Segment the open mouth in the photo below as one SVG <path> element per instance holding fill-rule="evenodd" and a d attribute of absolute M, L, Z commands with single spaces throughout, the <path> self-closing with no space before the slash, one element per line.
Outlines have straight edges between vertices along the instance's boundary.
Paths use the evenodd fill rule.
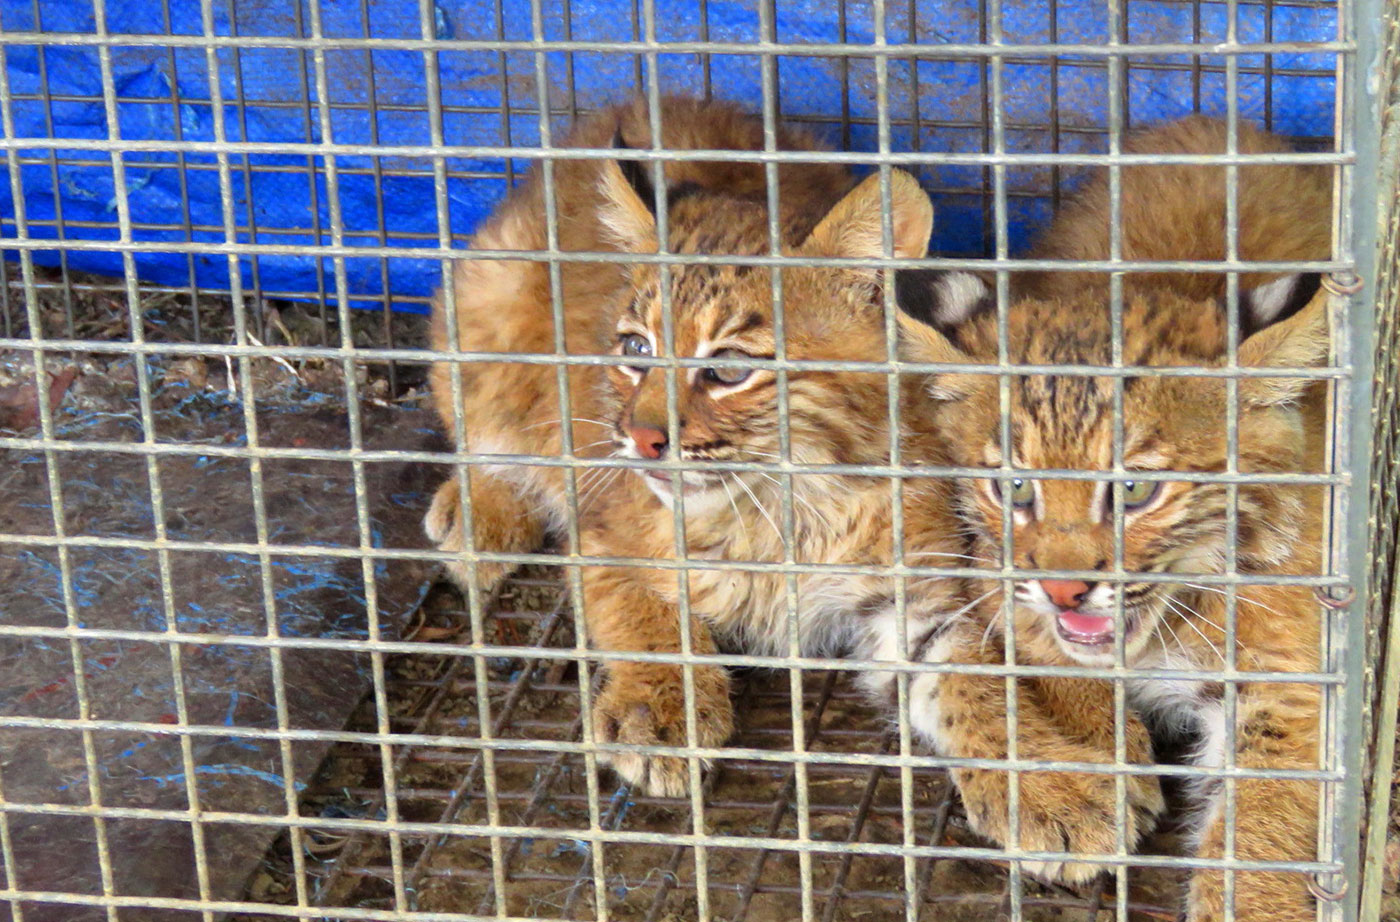
<path fill-rule="evenodd" d="M 1070 642 L 1088 646 L 1100 646 L 1111 642 L 1114 635 L 1114 620 L 1112 616 L 1089 615 L 1075 610 L 1062 610 L 1057 617 L 1056 624 L 1059 636 Z"/>
<path fill-rule="evenodd" d="M 1061 610 L 1056 617 L 1056 628 L 1060 637 L 1067 642 L 1088 647 L 1103 647 L 1112 643 L 1115 635 L 1115 618 L 1111 615 L 1102 615 L 1090 614 L 1076 610 Z M 1125 613 L 1125 633 L 1130 635 L 1135 625 L 1135 618 Z"/>

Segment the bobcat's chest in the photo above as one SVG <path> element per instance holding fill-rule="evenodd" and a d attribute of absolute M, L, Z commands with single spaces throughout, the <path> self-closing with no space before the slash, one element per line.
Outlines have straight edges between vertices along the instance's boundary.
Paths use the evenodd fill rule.
<path fill-rule="evenodd" d="M 1139 713 L 1152 730 L 1155 738 L 1166 736 L 1188 744 L 1190 762 L 1216 768 L 1223 764 L 1225 745 L 1225 725 L 1223 708 L 1214 684 L 1199 680 L 1140 679 L 1127 681 L 1126 686 L 1129 706 Z M 1198 671 L 1205 667 L 1186 658 L 1164 654 L 1160 661 L 1148 664 L 1150 668 Z"/>
<path fill-rule="evenodd" d="M 790 612 L 794 611 L 800 649 L 807 655 L 834 655 L 846 647 L 859 627 L 862 606 L 871 598 L 890 591 L 889 579 L 878 575 L 807 569 L 797 574 L 791 599 L 788 574 L 773 570 L 710 569 L 699 567 L 688 572 L 691 611 L 706 621 L 714 631 L 746 651 L 782 655 L 790 651 Z M 871 523 L 888 519 L 861 507 L 864 496 L 849 497 L 846 510 L 833 503 L 824 512 L 821 520 L 806 516 L 805 505 L 794 510 L 793 556 L 799 564 L 876 565 L 888 562 L 880 558 L 876 542 L 862 533 Z M 731 522 L 726 530 L 696 531 L 690 559 L 777 564 L 785 559 L 783 544 L 771 522 L 761 520 L 742 529 Z"/>
<path fill-rule="evenodd" d="M 690 573 L 690 596 L 692 611 L 708 623 L 712 630 L 747 652 L 784 656 L 790 651 L 791 631 L 795 621 L 800 651 L 805 655 L 836 655 L 846 647 L 862 622 L 862 606 L 871 598 L 889 590 L 888 580 L 878 576 L 838 573 L 802 573 L 797 576 L 794 596 L 790 601 L 788 581 L 782 573 L 699 570 Z"/>

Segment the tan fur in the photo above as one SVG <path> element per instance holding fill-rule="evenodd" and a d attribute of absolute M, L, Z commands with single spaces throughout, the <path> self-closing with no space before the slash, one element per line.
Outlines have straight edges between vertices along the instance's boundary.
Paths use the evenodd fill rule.
<path fill-rule="evenodd" d="M 557 457 L 561 454 L 560 405 L 556 367 L 541 364 L 465 362 L 434 364 L 429 376 L 434 405 L 446 428 L 467 451 Z M 456 326 L 456 348 L 464 351 L 554 354 L 555 340 L 548 262 L 534 260 L 464 259 L 455 263 L 452 318 Z M 521 553 L 535 549 L 552 523 L 540 508 L 560 509 L 565 487 L 561 468 L 513 465 L 506 469 L 472 469 L 470 475 L 477 549 Z M 610 202 L 602 185 L 612 161 L 579 159 L 553 162 L 558 249 L 565 252 L 622 252 L 614 232 L 598 219 Z M 560 297 L 566 306 L 564 339 L 567 351 L 586 354 L 609 351 L 613 344 L 612 318 L 604 307 L 626 281 L 627 267 L 614 263 L 560 262 Z M 762 149 L 762 124 L 728 106 L 668 97 L 661 138 L 668 149 Z M 537 252 L 548 249 L 541 170 L 537 166 L 475 235 L 473 249 Z M 609 148 L 617 131 L 631 147 L 650 146 L 651 134 L 644 101 L 639 100 L 580 121 L 558 146 L 577 148 Z M 762 196 L 765 184 L 762 167 L 755 164 L 673 161 L 664 165 L 669 185 L 692 183 L 742 196 Z M 573 444 L 579 457 L 607 455 L 607 426 L 595 423 L 598 376 L 592 369 L 569 367 Z M 780 199 L 835 199 L 850 183 L 844 170 L 830 165 L 799 165 L 779 169 Z M 430 538 L 444 550 L 463 551 L 459 488 L 454 479 L 440 487 L 425 523 Z M 440 297 L 433 310 L 431 344 L 434 349 L 452 349 L 448 316 Z M 477 564 L 477 583 L 490 590 L 512 566 Z M 461 434 L 457 430 L 453 376 L 461 375 Z M 466 562 L 450 565 L 452 576 L 464 585 L 471 577 Z M 810 147 L 805 136 L 781 133 L 783 146 Z"/>
<path fill-rule="evenodd" d="M 1201 261 L 1224 261 L 1227 255 L 1226 172 L 1225 168 L 1185 164 L 1121 166 L 1121 256 L 1126 260 L 1191 259 Z M 1242 261 L 1314 260 L 1325 257 L 1331 250 L 1331 169 L 1311 166 L 1246 165 L 1238 167 L 1238 255 Z M 1040 237 L 1032 252 L 1036 258 L 1102 260 L 1109 259 L 1110 188 L 1106 177 L 1098 177 L 1079 191 Z M 1126 154 L 1225 154 L 1226 126 L 1217 119 L 1195 116 L 1128 135 L 1121 147 Z M 1126 277 L 1143 291 L 1168 289 L 1193 299 L 1212 298 L 1224 293 L 1224 273 L 1140 273 Z M 1045 272 L 1026 278 L 1028 291 L 1044 297 L 1073 297 L 1082 291 L 1085 272 Z M 1244 154 L 1288 153 L 1291 149 L 1283 140 L 1242 122 L 1238 127 L 1237 149 Z M 1240 277 L 1240 287 L 1248 290 L 1268 280 L 1269 276 L 1249 272 Z M 1169 217 L 1178 210 L 1191 220 L 1177 221 Z M 1094 282 L 1106 285 L 1108 280 L 1100 275 Z M 1209 211 L 1199 209 L 1202 202 L 1211 203 Z"/>
<path fill-rule="evenodd" d="M 789 638 L 787 579 L 775 573 L 694 569 L 687 574 L 691 624 L 681 626 L 677 570 L 592 566 L 583 569 L 581 607 L 592 646 L 611 651 L 678 652 L 686 629 L 694 652 L 712 653 L 720 643 L 762 653 L 855 654 L 866 659 L 893 660 L 915 655 L 948 621 L 956 600 L 952 580 L 910 579 L 907 586 L 907 643 L 898 644 L 893 577 L 822 572 L 797 577 L 797 638 Z M 579 473 L 581 553 L 668 561 L 677 557 L 669 478 L 682 477 L 686 555 L 692 560 L 784 562 L 781 485 L 773 474 L 666 473 L 664 460 L 650 473 L 605 468 Z M 668 378 L 674 381 L 676 424 L 684 461 L 773 462 L 780 460 L 776 374 L 763 367 L 735 386 L 717 384 L 703 368 L 574 367 L 569 373 L 577 455 L 639 457 L 629 427 L 669 430 Z M 716 666 L 694 666 L 696 735 L 687 739 L 682 668 L 677 666 L 611 660 L 594 711 L 594 738 L 605 744 L 718 747 L 733 729 L 727 674 Z M 789 266 L 781 269 L 785 356 L 790 359 L 884 361 L 887 357 L 882 291 L 875 270 Z M 797 464 L 882 464 L 888 462 L 886 375 L 792 369 L 787 376 L 791 460 Z M 671 266 L 668 290 L 676 356 L 693 357 L 734 350 L 759 358 L 776 353 L 771 272 L 738 265 Z M 667 164 L 669 252 L 750 256 L 769 253 L 767 198 L 761 165 Z M 892 564 L 890 481 L 798 471 L 792 480 L 792 558 L 799 562 L 876 566 Z M 838 167 L 783 166 L 779 191 L 782 252 L 807 257 L 875 257 L 883 250 L 879 177 L 857 185 Z M 504 363 L 462 363 L 464 442 L 497 453 L 560 455 L 555 368 Z M 535 263 L 466 260 L 456 268 L 457 343 L 463 350 L 553 352 L 547 273 Z M 624 337 L 641 336 L 663 357 L 662 272 L 656 265 L 605 266 L 568 264 L 561 267 L 569 353 L 623 354 Z M 556 164 L 561 249 L 651 253 L 660 245 L 651 211 L 615 161 Z M 566 519 L 562 476 L 557 469 L 497 464 L 470 472 L 477 549 L 527 551 Z M 663 140 L 669 149 L 761 149 L 761 122 L 726 105 L 670 98 L 663 103 Z M 945 480 L 918 477 L 904 486 L 905 546 L 911 564 L 949 565 L 958 550 Z M 534 174 L 477 236 L 476 247 L 541 248 L 546 224 Z M 895 170 L 890 179 L 894 254 L 924 256 L 933 212 L 927 198 L 911 177 Z M 681 794 L 688 785 L 684 758 L 619 751 L 607 755 L 621 776 L 653 793 Z M 635 103 L 586 118 L 571 133 L 567 144 L 604 146 L 619 123 L 628 146 L 647 146 L 644 109 Z M 939 463 L 941 456 L 912 383 L 907 396 L 902 447 L 905 463 Z M 426 527 L 443 549 L 462 550 L 458 483 L 450 480 L 439 492 Z M 445 425 L 454 426 L 451 364 L 434 366 L 432 393 Z M 875 695 L 889 695 L 890 675 L 864 672 L 862 684 Z M 787 149 L 812 149 L 810 138 L 784 130 L 778 140 Z M 477 565 L 478 586 L 489 590 L 504 568 Z M 446 310 L 436 311 L 437 345 L 445 345 Z M 450 569 L 460 583 L 471 575 L 466 560 Z"/>
<path fill-rule="evenodd" d="M 1224 258 L 1224 170 L 1218 167 L 1140 166 L 1122 170 L 1123 256 L 1133 260 L 1218 260 Z M 1227 468 L 1227 390 L 1222 378 L 1129 378 L 1123 397 L 1124 465 L 1171 471 L 1220 472 Z M 1111 378 L 1025 375 L 1011 380 L 1013 468 L 1112 470 L 1113 382 Z M 1225 359 L 1224 274 L 1147 273 L 1125 277 L 1122 360 L 1129 365 L 1222 365 Z M 1012 363 L 1110 364 L 1110 319 L 1106 278 L 1061 271 L 1022 279 L 1008 317 Z M 1317 260 L 1331 252 L 1328 172 L 1294 165 L 1243 168 L 1239 191 L 1240 257 L 1255 260 Z M 1180 584 L 1123 583 L 1128 666 L 1221 670 L 1226 610 L 1221 589 L 1193 588 L 1187 575 Z M 1226 486 L 1167 481 L 1155 501 L 1125 519 L 1122 553 L 1127 572 L 1222 573 L 1226 562 Z M 1013 522 L 1014 567 L 1039 569 L 1111 570 L 1115 544 L 1110 495 L 1089 481 L 1037 480 L 1035 505 Z M 1240 383 L 1238 468 L 1242 473 L 1321 471 L 1325 388 L 1293 379 L 1257 379 Z M 1019 758 L 1111 762 L 1114 724 L 1111 685 L 1093 680 L 1020 681 Z M 1238 570 L 1251 575 L 1320 573 L 1323 496 L 1320 488 L 1246 484 L 1238 487 Z M 1112 776 L 1033 773 L 1021 775 L 1021 843 L 1028 847 L 1110 854 L 1117 848 Z M 1319 695 L 1316 686 L 1241 683 L 1233 747 L 1237 766 L 1318 769 Z M 1236 657 L 1240 671 L 1312 671 L 1319 668 L 1320 609 L 1310 590 L 1299 587 L 1247 587 L 1239 590 Z M 1240 779 L 1236 785 L 1237 859 L 1310 860 L 1315 857 L 1318 788 L 1313 782 Z M 1146 761 L 1148 745 L 1141 721 L 1204 733 L 1200 764 L 1217 763 L 1226 745 L 1219 684 L 1139 680 L 1127 682 L 1129 760 Z M 931 382 L 939 409 L 933 423 L 948 435 L 957 465 L 997 467 L 1001 462 L 1000 403 L 995 376 L 952 375 Z M 939 708 L 950 718 L 936 741 L 950 755 L 1005 758 L 1003 680 L 949 675 L 939 685 Z M 1064 640 L 1057 631 L 1058 611 L 1034 579 L 1014 584 L 1016 660 L 1044 664 L 1112 664 L 1114 651 Z M 1327 356 L 1327 297 L 1322 293 L 1291 318 L 1266 327 L 1239 345 L 1241 366 L 1319 365 Z M 1045 259 L 1107 259 L 1108 189 L 1100 176 L 1053 222 L 1038 250 Z M 1304 922 L 1315 910 L 1301 874 L 1239 872 L 1235 882 L 1235 917 L 1248 922 Z M 982 363 L 996 358 L 996 317 L 984 311 L 957 330 L 951 343 L 931 327 L 906 320 L 902 326 L 911 358 Z M 1195 117 L 1138 134 L 1126 149 L 1145 152 L 1212 153 L 1224 150 L 1224 125 Z M 986 481 L 961 484 L 960 511 L 974 535 L 975 554 L 1001 564 L 1002 504 Z M 956 777 L 975 823 L 992 837 L 1006 841 L 1006 783 L 1001 772 L 959 771 Z M 1220 784 L 1200 784 L 1199 855 L 1212 859 L 1224 855 Z M 1186 917 L 1196 922 L 1223 918 L 1223 874 L 1201 871 L 1191 881 Z M 1162 805 L 1150 778 L 1129 780 L 1129 848 Z M 950 657 L 1001 663 L 1002 644 L 967 635 Z M 1001 583 L 989 580 L 976 591 L 990 593 L 982 610 L 994 637 L 1002 605 Z M 1281 141 L 1241 125 L 1240 151 L 1282 151 Z M 1067 880 L 1083 880 L 1094 868 L 1073 864 L 1040 869 Z M 1112 614 L 1114 584 L 1099 582 L 1095 611 Z M 1272 280 L 1245 276 L 1242 291 Z"/>

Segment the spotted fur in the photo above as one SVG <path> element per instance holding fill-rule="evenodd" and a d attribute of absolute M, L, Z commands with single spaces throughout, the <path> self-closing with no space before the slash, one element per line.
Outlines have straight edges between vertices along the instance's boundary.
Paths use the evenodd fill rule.
<path fill-rule="evenodd" d="M 665 275 L 655 264 L 603 265 L 568 262 L 560 267 L 569 353 L 626 355 L 624 344 L 639 336 L 653 356 L 707 357 L 724 350 L 769 360 L 778 354 L 772 271 L 738 263 L 673 265 Z M 772 474 L 696 472 L 680 473 L 680 494 L 663 460 L 652 473 L 605 468 L 579 474 L 580 551 L 588 555 L 664 560 L 677 557 L 673 502 L 684 505 L 685 553 L 689 560 L 774 563 L 787 559 L 781 482 Z M 646 367 L 574 365 L 569 373 L 576 455 L 641 458 L 628 430 L 643 425 L 671 435 L 671 399 L 682 460 L 777 462 L 783 449 L 778 412 L 780 386 L 770 365 L 733 384 L 718 383 L 701 368 Z M 581 606 L 592 647 L 612 651 L 677 652 L 687 630 L 692 651 L 710 654 L 722 643 L 747 651 L 787 655 L 790 649 L 787 578 L 771 572 L 693 569 L 687 578 L 691 623 L 681 623 L 677 573 L 666 568 L 584 567 Z M 580 120 L 567 144 L 618 148 L 617 161 L 560 161 L 555 167 L 561 249 L 649 254 L 660 249 L 650 166 L 639 168 L 627 154 L 650 138 L 644 107 L 636 103 Z M 910 579 L 906 587 L 907 637 L 900 643 L 893 577 L 813 571 L 797 577 L 797 647 L 805 653 L 896 661 L 925 646 L 957 606 L 953 580 Z M 733 721 L 726 672 L 715 666 L 693 667 L 696 736 L 687 739 L 685 687 L 679 666 L 610 660 L 594 712 L 594 738 L 604 743 L 716 747 L 729 737 Z M 461 363 L 463 400 L 452 399 L 450 363 L 433 369 L 433 398 L 448 429 L 460 410 L 467 446 L 495 452 L 558 457 L 560 428 L 554 367 L 504 363 Z M 884 374 L 792 369 L 786 379 L 790 457 L 795 464 L 885 464 L 889 461 L 888 380 Z M 885 361 L 888 352 L 880 277 L 875 270 L 789 266 L 781 270 L 785 356 L 790 359 Z M 768 197 L 761 165 L 666 163 L 668 252 L 743 257 L 770 252 Z M 887 566 L 893 562 L 891 486 L 887 479 L 799 472 L 791 475 L 791 557 L 801 563 Z M 858 184 L 838 167 L 786 165 L 779 170 L 780 252 L 798 256 L 876 259 L 884 252 L 879 177 Z M 453 313 L 462 350 L 554 352 L 548 276 L 543 264 L 479 259 L 459 262 Z M 471 470 L 473 530 L 479 550 L 530 551 L 567 520 L 563 475 L 558 468 L 503 465 Z M 762 149 L 762 124 L 726 105 L 671 98 L 663 103 L 663 141 L 669 149 Z M 903 487 L 904 544 L 910 562 L 937 566 L 961 562 L 945 481 L 919 477 Z M 539 179 L 532 175 L 476 237 L 479 248 L 543 249 L 545 227 Z M 927 198 L 910 176 L 896 170 L 890 177 L 895 256 L 924 256 L 933 213 Z M 647 755 L 619 748 L 605 755 L 621 776 L 651 793 L 678 795 L 688 788 L 688 762 L 674 755 Z M 905 390 L 901 446 L 905 463 L 939 463 L 942 451 L 923 417 L 929 412 L 913 381 Z M 463 549 L 459 487 L 451 480 L 440 489 L 426 525 L 440 548 Z M 873 695 L 889 698 L 891 675 L 868 671 L 861 682 Z M 489 591 L 506 567 L 476 564 L 477 586 Z M 438 304 L 435 345 L 447 347 L 447 305 Z M 810 150 L 810 138 L 782 130 L 781 147 Z M 466 586 L 472 569 L 465 558 L 449 570 Z M 671 343 L 662 321 L 669 304 Z"/>
<path fill-rule="evenodd" d="M 1034 475 L 1036 470 L 1113 470 L 1115 389 L 1113 377 L 1027 374 L 1010 379 L 1011 456 L 1003 459 L 996 377 L 944 374 L 929 381 L 937 427 L 948 434 L 958 465 L 1026 469 L 1034 498 L 1013 513 L 1011 565 L 1028 569 L 1090 571 L 1112 570 L 1116 551 L 1112 486 Z M 1227 486 L 1167 479 L 1149 502 L 1123 512 L 1122 566 L 1130 573 L 1179 576 L 1181 581 L 1096 582 L 1078 610 L 1112 617 L 1120 592 L 1124 618 L 1110 632 L 1122 636 L 1129 667 L 1220 670 L 1226 645 L 1224 593 L 1191 577 L 1225 573 L 1231 554 Z M 1230 313 L 1240 316 L 1239 366 L 1318 366 L 1328 357 L 1327 298 L 1317 296 L 1317 278 L 1244 276 L 1238 304 L 1227 303 L 1224 275 L 1154 272 L 1124 278 L 1122 361 L 1127 366 L 1225 366 Z M 1205 682 L 1129 681 L 1128 754 L 1136 762 L 1150 758 L 1143 723 L 1199 735 L 1195 762 L 1218 767 L 1230 747 L 1239 766 L 1317 769 L 1319 700 L 1317 687 L 1256 682 L 1239 685 L 1236 736 L 1227 740 L 1221 698 Z M 1130 471 L 1222 473 L 1229 469 L 1229 388 L 1223 378 L 1127 376 L 1122 389 L 1123 466 Z M 1213 260 L 1224 258 L 1225 181 L 1220 167 L 1140 166 L 1122 170 L 1123 256 L 1135 260 Z M 1107 278 L 1063 270 L 1018 279 L 1007 318 L 1012 363 L 1110 366 L 1113 325 Z M 1256 261 L 1323 260 L 1330 254 L 1330 178 L 1325 170 L 1291 165 L 1241 169 L 1239 256 Z M 1323 468 L 1325 386 L 1282 376 L 1238 382 L 1238 468 L 1241 473 L 1320 472 Z M 1257 576 L 1319 574 L 1323 497 L 1318 487 L 1240 485 L 1234 560 L 1238 572 Z M 1022 682 L 1019 757 L 1104 762 L 1113 759 L 1112 687 L 1093 679 Z M 1241 671 L 1310 671 L 1319 667 L 1320 609 L 1306 587 L 1253 586 L 1239 590 L 1235 656 Z M 1238 782 L 1236 857 L 1257 860 L 1315 859 L 1318 790 L 1312 782 L 1255 779 Z M 1013 586 L 1017 659 L 1044 664 L 1113 664 L 1115 646 L 1077 641 L 1060 627 L 1062 614 L 1036 579 Z M 1114 788 L 1110 776 L 1022 774 L 1020 802 L 1078 804 L 1079 844 L 1103 855 L 1116 849 Z M 936 742 L 950 754 L 1004 757 L 1001 681 L 948 676 L 939 691 L 944 709 L 972 709 L 966 724 L 940 734 Z M 909 317 L 905 325 L 909 355 L 927 361 L 986 362 L 998 355 L 995 311 L 945 303 L 939 313 L 970 316 L 952 332 Z M 1064 211 L 1043 238 L 1038 255 L 1051 259 L 1107 259 L 1108 185 L 1099 177 Z M 1235 878 L 1235 917 L 1248 922 L 1302 922 L 1315 912 L 1301 875 L 1254 872 Z M 1003 503 L 988 479 L 961 483 L 957 503 L 980 557 L 1002 564 Z M 1225 127 L 1197 117 L 1147 131 L 1126 145 L 1133 152 L 1210 153 L 1224 150 Z M 958 779 L 972 816 L 993 816 L 982 828 L 1004 839 L 1005 783 L 993 772 L 961 772 Z M 1218 858 L 1224 851 L 1219 785 L 1197 785 L 1196 837 L 1201 857 Z M 1223 874 L 1203 870 L 1193 876 L 1185 914 L 1193 922 L 1223 918 Z M 959 655 L 1001 662 L 1002 584 L 989 579 L 976 591 L 989 593 L 982 615 L 993 642 L 983 647 L 966 638 Z M 1141 775 L 1128 780 L 1129 846 L 1148 828 L 1161 799 Z M 1021 843 L 1055 843 L 1053 815 L 1022 812 Z M 1245 153 L 1283 151 L 1279 140 L 1241 125 L 1238 144 Z M 1071 862 L 1049 869 L 1053 876 L 1081 880 L 1098 868 Z"/>

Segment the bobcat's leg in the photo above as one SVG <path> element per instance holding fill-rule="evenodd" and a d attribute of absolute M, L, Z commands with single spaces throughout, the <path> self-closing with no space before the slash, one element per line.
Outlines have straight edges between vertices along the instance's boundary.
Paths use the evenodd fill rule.
<path fill-rule="evenodd" d="M 1317 769 L 1318 690 L 1312 686 L 1242 685 L 1237 701 L 1236 765 L 1243 768 Z M 1318 783 L 1304 780 L 1244 778 L 1235 781 L 1235 857 L 1246 861 L 1312 860 L 1316 856 L 1318 813 Z M 1317 912 L 1304 874 L 1281 872 L 1238 871 L 1234 876 L 1234 917 L 1242 922 L 1312 922 Z M 1202 869 L 1193 874 L 1186 917 L 1192 922 L 1214 922 L 1225 919 L 1224 872 Z M 1213 784 L 1200 833 L 1199 856 L 1218 859 L 1225 854 L 1224 785 Z M 1208 727 L 1207 736 L 1223 739 L 1223 712 L 1212 716 L 1221 724 L 1214 734 Z M 1221 763 L 1223 752 L 1204 753 L 1203 762 Z"/>
<path fill-rule="evenodd" d="M 598 742 L 672 746 L 687 746 L 687 736 L 683 668 L 679 665 L 617 661 L 609 661 L 605 670 L 606 684 L 594 703 L 593 725 Z M 679 653 L 680 647 L 680 618 L 678 608 L 652 591 L 645 583 L 646 575 L 634 569 L 593 567 L 582 570 L 586 617 L 591 644 L 600 649 Z M 718 666 L 693 666 L 696 730 L 695 746 L 714 747 L 726 741 L 734 730 L 727 671 Z M 652 795 L 683 796 L 688 788 L 687 760 L 681 757 L 635 753 L 607 753 L 604 758 L 624 780 Z M 704 623 L 691 619 L 691 651 L 712 654 L 716 648 Z"/>
<path fill-rule="evenodd" d="M 1115 777 L 1111 773 L 1027 770 L 1019 773 L 1018 845 L 1023 850 L 1105 855 L 1118 853 L 1118 797 Z M 1021 760 L 1108 763 L 1114 759 L 1114 714 L 1112 685 L 1101 680 L 1035 677 L 1017 681 L 1017 758 Z M 1006 679 L 996 676 L 949 673 L 922 675 L 911 684 L 911 716 L 917 729 L 943 756 L 985 759 L 1008 759 Z M 1009 771 L 958 767 L 952 773 L 975 831 L 1002 844 L 1009 844 Z M 1127 775 L 1124 817 L 1126 846 L 1132 850 L 1152 828 L 1165 806 L 1156 776 Z M 982 631 L 975 622 L 958 626 L 958 635 L 936 652 L 947 662 L 998 664 L 1004 662 L 1000 643 L 982 643 Z M 1080 883 L 1096 877 L 1106 865 L 1065 859 L 1023 863 L 1024 870 L 1051 880 Z M 1137 765 L 1154 761 L 1147 729 L 1133 713 L 1126 712 L 1126 760 Z"/>
<path fill-rule="evenodd" d="M 546 519 L 538 503 L 523 495 L 518 486 L 488 470 L 469 470 L 473 544 L 476 551 L 527 553 L 538 549 L 546 537 Z M 440 485 L 424 521 L 426 535 L 443 551 L 462 552 L 465 546 L 460 484 L 455 476 Z M 479 561 L 475 567 L 477 586 L 485 593 L 492 592 L 506 575 L 517 567 L 513 563 Z M 473 569 L 465 559 L 448 561 L 446 568 L 448 575 L 465 593 L 468 589 Z"/>

